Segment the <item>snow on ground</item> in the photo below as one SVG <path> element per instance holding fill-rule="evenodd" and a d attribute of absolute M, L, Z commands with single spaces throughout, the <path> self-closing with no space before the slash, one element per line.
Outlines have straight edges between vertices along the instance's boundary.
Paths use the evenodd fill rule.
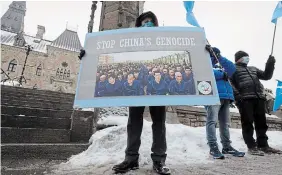
<path fill-rule="evenodd" d="M 0 82 L 1 85 L 12 86 L 21 86 L 19 82 L 15 80 L 8 80 L 4 82 Z"/>
<path fill-rule="evenodd" d="M 99 119 L 97 123 L 103 125 L 121 125 L 127 123 L 128 119 L 128 117 L 126 116 L 106 116 L 108 117 L 103 117 Z"/>
<path fill-rule="evenodd" d="M 125 153 L 127 137 L 126 129 L 127 117 L 109 116 L 106 122 L 114 122 L 120 126 L 111 127 L 101 130 L 92 135 L 90 142 L 92 143 L 87 150 L 77 155 L 71 157 L 69 161 L 60 165 L 54 172 L 56 174 L 67 174 L 74 171 L 81 173 L 94 172 L 100 170 L 105 170 L 109 171 L 113 165 L 123 161 Z M 213 162 L 209 157 L 208 153 L 209 149 L 206 143 L 205 128 L 203 127 L 199 127 L 195 128 L 186 126 L 181 124 L 167 124 L 167 159 L 166 164 L 172 166 L 190 166 L 196 164 L 205 164 Z M 143 131 L 141 140 L 140 155 L 140 166 L 143 167 L 151 165 L 151 160 L 150 156 L 151 152 L 152 137 L 151 122 L 144 120 Z M 231 135 L 232 145 L 236 148 L 242 151 L 247 151 L 243 141 L 240 129 L 230 129 Z M 274 131 L 269 131 L 268 133 L 270 146 L 282 149 L 282 138 L 281 136 L 282 132 Z"/>

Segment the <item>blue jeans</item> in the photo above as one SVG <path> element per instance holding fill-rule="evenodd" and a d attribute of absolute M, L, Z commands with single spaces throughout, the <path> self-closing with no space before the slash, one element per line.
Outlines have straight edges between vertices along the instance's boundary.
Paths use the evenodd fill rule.
<path fill-rule="evenodd" d="M 228 100 L 221 100 L 221 105 L 204 106 L 207 112 L 206 130 L 206 134 L 208 143 L 209 146 L 217 144 L 216 131 L 216 125 L 217 119 L 219 122 L 219 127 L 221 142 L 224 148 L 230 146 L 231 142 L 230 139 L 229 126 L 230 118 L 229 113 L 230 101 Z"/>

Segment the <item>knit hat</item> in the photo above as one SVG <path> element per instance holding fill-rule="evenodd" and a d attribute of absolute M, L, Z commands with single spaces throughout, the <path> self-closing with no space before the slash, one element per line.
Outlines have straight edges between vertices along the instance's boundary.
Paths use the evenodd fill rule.
<path fill-rule="evenodd" d="M 240 59 L 245 56 L 249 56 L 248 53 L 247 53 L 243 51 L 239 51 L 235 53 L 235 62 L 236 62 Z"/>
<path fill-rule="evenodd" d="M 145 12 L 140 15 L 136 20 L 135 26 L 137 27 L 141 27 L 142 23 L 142 21 L 146 18 L 152 18 L 152 22 L 154 23 L 157 28 L 158 26 L 158 20 L 156 16 L 153 12 L 149 11 L 147 12 Z"/>

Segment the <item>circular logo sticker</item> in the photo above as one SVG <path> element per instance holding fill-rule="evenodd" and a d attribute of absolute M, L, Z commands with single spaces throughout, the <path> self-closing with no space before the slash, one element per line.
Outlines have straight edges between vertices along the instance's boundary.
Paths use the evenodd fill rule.
<path fill-rule="evenodd" d="M 210 84 L 211 83 L 205 82 L 207 81 L 203 81 L 198 84 L 198 89 L 200 92 L 201 93 L 204 95 L 207 95 L 211 93 L 212 92 L 212 88 Z"/>

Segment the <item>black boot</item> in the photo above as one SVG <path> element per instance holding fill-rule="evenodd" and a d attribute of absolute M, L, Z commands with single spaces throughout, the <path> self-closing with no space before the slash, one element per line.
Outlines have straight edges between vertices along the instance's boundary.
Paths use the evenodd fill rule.
<path fill-rule="evenodd" d="M 124 160 L 123 162 L 114 166 L 113 166 L 112 170 L 116 173 L 125 173 L 131 170 L 134 170 L 139 169 L 139 165 L 138 161 L 130 161 Z"/>
<path fill-rule="evenodd" d="M 249 154 L 257 156 L 264 156 L 264 152 L 260 151 L 256 146 L 252 148 L 249 148 L 248 150 Z"/>
<path fill-rule="evenodd" d="M 267 154 L 282 154 L 282 151 L 277 149 L 272 148 L 268 146 L 264 147 L 258 149 L 260 150 Z"/>
<path fill-rule="evenodd" d="M 153 164 L 153 168 L 156 173 L 163 175 L 170 175 L 170 169 L 167 167 L 166 167 L 165 163 L 158 161 L 154 161 Z"/>

